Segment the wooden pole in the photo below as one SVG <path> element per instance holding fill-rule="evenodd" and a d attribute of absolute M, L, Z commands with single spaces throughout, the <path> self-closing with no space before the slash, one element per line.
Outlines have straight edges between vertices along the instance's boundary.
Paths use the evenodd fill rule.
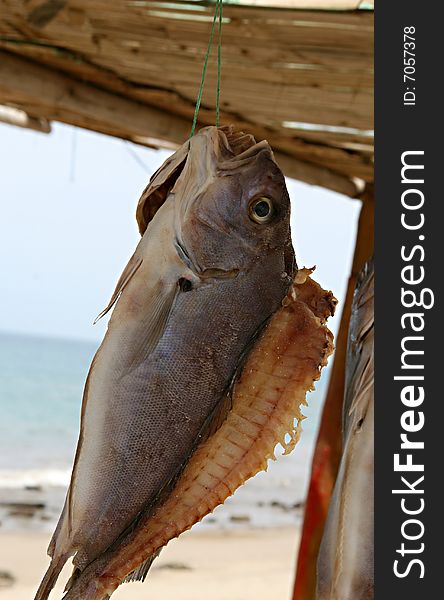
<path fill-rule="evenodd" d="M 307 498 L 303 528 L 299 550 L 293 596 L 293 600 L 316 600 L 316 564 L 329 504 L 336 478 L 341 455 L 342 421 L 342 410 L 345 382 L 345 373 L 348 333 L 352 301 L 357 277 L 365 262 L 373 255 L 374 241 L 374 195 L 373 186 L 368 186 L 362 196 L 362 206 L 360 214 L 352 270 L 350 275 L 337 339 L 333 365 L 312 464 L 311 479 Z"/>

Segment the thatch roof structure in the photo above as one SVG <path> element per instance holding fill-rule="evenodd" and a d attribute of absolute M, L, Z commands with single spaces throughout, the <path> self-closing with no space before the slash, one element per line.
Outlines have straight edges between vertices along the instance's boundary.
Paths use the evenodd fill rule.
<path fill-rule="evenodd" d="M 335 356 L 313 468 L 322 475 L 312 478 L 293 600 L 305 600 L 315 598 L 317 554 L 329 500 L 340 459 L 340 434 L 348 328 L 356 276 L 373 251 L 373 2 L 356 0 L 224 0 L 222 44 L 221 124 L 233 123 L 258 138 L 268 140 L 285 175 L 362 199 L 355 254 L 337 339 Z M 154 147 L 177 147 L 189 136 L 215 4 L 205 0 L 0 0 L 0 121 L 48 132 L 52 121 L 60 121 Z M 216 60 L 214 51 L 208 70 L 198 126 L 215 123 Z"/>
<path fill-rule="evenodd" d="M 0 119 L 47 131 L 49 121 L 61 121 L 152 146 L 174 146 L 183 142 L 189 134 L 215 2 L 191 0 L 3 0 L 0 6 Z M 279 161 L 287 175 L 355 196 L 362 187 L 355 179 L 373 182 L 373 10 L 357 8 L 361 2 L 346 0 L 225 0 L 223 21 L 221 123 L 233 123 L 260 138 L 266 138 L 275 150 Z M 214 49 L 207 74 L 199 125 L 215 124 L 216 53 Z M 25 112 L 10 111 L 11 107 Z"/>

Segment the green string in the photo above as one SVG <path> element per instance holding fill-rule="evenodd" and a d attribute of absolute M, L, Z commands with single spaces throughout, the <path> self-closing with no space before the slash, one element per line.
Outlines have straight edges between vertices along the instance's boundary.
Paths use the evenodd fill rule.
<path fill-rule="evenodd" d="M 218 13 L 219 15 L 218 40 L 217 76 L 216 105 L 216 126 L 219 126 L 219 114 L 220 92 L 221 66 L 221 42 L 222 20 L 222 4 L 223 0 L 216 0 L 215 9 L 211 30 L 203 67 L 200 87 L 197 99 L 196 104 L 190 137 L 190 140 L 194 134 L 203 93 L 203 89 L 209 57 L 212 45 L 213 36 Z"/>
<path fill-rule="evenodd" d="M 217 69 L 217 79 L 216 102 L 216 127 L 220 126 L 219 125 L 220 99 L 220 93 L 221 71 L 221 48 L 222 26 L 222 10 L 223 0 L 219 0 L 220 9 L 219 12 L 219 19 L 218 42 L 218 46 Z"/>

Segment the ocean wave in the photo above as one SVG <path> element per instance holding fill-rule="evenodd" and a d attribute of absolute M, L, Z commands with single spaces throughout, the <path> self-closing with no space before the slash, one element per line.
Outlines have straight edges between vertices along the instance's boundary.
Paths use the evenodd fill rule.
<path fill-rule="evenodd" d="M 48 469 L 36 469 L 14 470 L 0 470 L 0 488 L 23 488 L 28 486 L 55 487 L 67 487 L 70 481 L 71 469 L 61 469 L 52 468 Z"/>

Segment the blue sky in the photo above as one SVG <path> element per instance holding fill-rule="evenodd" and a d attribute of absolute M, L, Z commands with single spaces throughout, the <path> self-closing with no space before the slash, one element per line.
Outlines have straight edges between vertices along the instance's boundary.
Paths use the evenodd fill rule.
<path fill-rule="evenodd" d="M 151 174 L 170 153 L 142 148 L 114 138 L 59 124 L 54 124 L 52 133 L 48 135 L 0 124 L 0 241 L 0 292 L 1 296 L 0 331 L 92 340 L 99 341 L 103 336 L 106 320 L 92 326 L 93 319 L 107 303 L 119 275 L 133 251 L 139 237 L 134 216 L 137 201 Z M 287 183 L 292 203 L 293 238 L 299 266 L 317 265 L 316 278 L 324 287 L 332 289 L 339 300 L 343 299 L 351 262 L 360 203 L 334 193 L 288 179 Z M 337 316 L 330 325 L 336 330 L 339 320 Z"/>

